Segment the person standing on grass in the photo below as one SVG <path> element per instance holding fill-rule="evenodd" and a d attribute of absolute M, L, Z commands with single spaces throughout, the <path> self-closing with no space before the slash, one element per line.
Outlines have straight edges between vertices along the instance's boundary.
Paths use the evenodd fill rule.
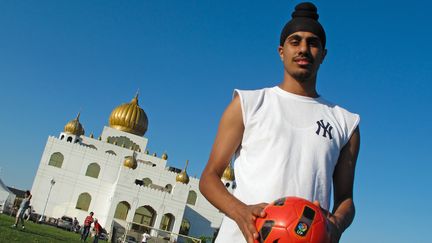
<path fill-rule="evenodd" d="M 24 222 L 24 214 L 30 204 L 30 200 L 32 196 L 29 190 L 28 189 L 25 193 L 25 196 L 20 205 L 20 207 L 17 213 L 16 217 L 15 224 L 12 225 L 12 227 L 16 228 L 19 222 L 20 221 L 21 221 L 22 227 L 22 229 L 25 229 Z"/>
<path fill-rule="evenodd" d="M 81 241 L 83 241 L 85 242 L 89 234 L 90 229 L 91 225 L 93 222 L 94 221 L 93 218 L 94 213 L 93 212 L 89 212 L 91 213 L 85 218 L 83 229 L 81 236 Z"/>
<path fill-rule="evenodd" d="M 102 232 L 102 228 L 100 224 L 99 224 L 97 219 L 94 219 L 94 228 L 95 232 L 94 239 L 93 243 L 98 243 L 98 241 L 99 237 Z"/>
<path fill-rule="evenodd" d="M 77 232 L 77 231 L 79 227 L 79 223 L 76 217 L 74 217 L 73 223 L 72 227 L 73 225 L 73 231 L 76 232 Z"/>

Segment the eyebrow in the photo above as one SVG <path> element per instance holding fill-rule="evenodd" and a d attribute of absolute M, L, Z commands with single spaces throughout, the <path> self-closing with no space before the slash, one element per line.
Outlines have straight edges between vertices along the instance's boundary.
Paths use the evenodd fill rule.
<path fill-rule="evenodd" d="M 303 37 L 299 35 L 295 34 L 292 35 L 291 34 L 288 38 L 287 36 L 287 40 L 293 39 L 298 40 L 304 39 L 303 38 Z M 307 39 L 305 40 L 310 41 L 320 41 L 320 38 L 315 36 L 310 36 L 305 38 Z"/>

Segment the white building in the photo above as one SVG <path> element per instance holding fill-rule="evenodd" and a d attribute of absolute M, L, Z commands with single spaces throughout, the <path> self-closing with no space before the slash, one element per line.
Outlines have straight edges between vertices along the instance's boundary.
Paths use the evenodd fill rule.
<path fill-rule="evenodd" d="M 13 192 L 11 192 L 3 182 L 0 178 L 0 213 L 2 213 L 5 211 L 10 212 L 11 209 L 12 211 L 13 204 L 15 200 L 16 196 Z"/>
<path fill-rule="evenodd" d="M 97 139 L 92 134 L 88 137 L 84 136 L 84 130 L 79 120 L 79 115 L 67 124 L 58 137 L 49 136 L 33 183 L 32 190 L 33 197 L 31 202 L 35 211 L 48 217 L 58 218 L 64 216 L 77 217 L 81 225 L 85 217 L 92 211 L 103 227 L 110 231 L 113 225 L 127 226 L 128 221 L 156 228 L 197 237 L 202 236 L 213 236 L 215 229 L 219 228 L 223 215 L 202 196 L 198 189 L 199 179 L 187 176 L 187 161 L 185 168 L 181 170 L 167 165 L 168 156 L 165 152 L 160 158 L 155 153 L 149 154 L 147 147 L 148 140 L 143 136 L 147 130 L 148 120 L 146 114 L 138 105 L 138 95 L 129 103 L 122 104 L 113 110 L 109 119 L 109 127 L 105 126 L 102 133 Z M 234 174 L 231 165 L 225 171 L 223 181 L 231 192 L 233 185 Z M 138 232 L 142 232 L 144 227 L 133 224 L 132 229 Z M 151 233 L 156 234 L 156 230 Z"/>

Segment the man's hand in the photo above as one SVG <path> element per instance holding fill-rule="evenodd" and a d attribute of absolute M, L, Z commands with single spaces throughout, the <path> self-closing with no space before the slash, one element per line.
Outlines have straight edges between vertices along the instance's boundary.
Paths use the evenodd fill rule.
<path fill-rule="evenodd" d="M 341 237 L 342 233 L 342 232 L 340 229 L 338 218 L 327 210 L 326 210 L 319 205 L 321 204 L 317 201 L 312 202 L 317 206 L 320 207 L 321 210 L 325 216 L 327 220 L 327 222 L 329 226 L 330 231 L 331 243 L 338 243 Z"/>
<path fill-rule="evenodd" d="M 255 221 L 257 217 L 265 217 L 266 214 L 263 210 L 267 203 L 261 203 L 254 205 L 242 205 L 237 208 L 232 216 L 232 218 L 237 224 L 243 235 L 248 243 L 254 243 L 257 238 L 258 240 L 258 232 L 255 226 Z"/>

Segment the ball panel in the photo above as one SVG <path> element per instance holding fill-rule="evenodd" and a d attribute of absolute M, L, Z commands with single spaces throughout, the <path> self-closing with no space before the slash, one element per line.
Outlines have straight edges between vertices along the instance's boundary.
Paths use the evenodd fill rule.
<path fill-rule="evenodd" d="M 260 235 L 257 241 L 254 242 L 258 243 L 293 243 L 289 237 L 288 233 L 286 232 L 286 228 L 279 227 L 273 226 L 270 231 L 265 238 Z"/>
<path fill-rule="evenodd" d="M 301 198 L 293 197 L 285 197 L 277 200 L 267 206 L 264 210 L 266 213 L 266 217 L 262 218 L 257 218 L 256 222 L 256 226 L 261 238 L 259 242 L 271 243 L 276 242 L 280 243 L 284 242 L 289 243 L 326 243 L 330 241 L 327 225 L 327 221 L 321 209 L 311 202 Z"/>

